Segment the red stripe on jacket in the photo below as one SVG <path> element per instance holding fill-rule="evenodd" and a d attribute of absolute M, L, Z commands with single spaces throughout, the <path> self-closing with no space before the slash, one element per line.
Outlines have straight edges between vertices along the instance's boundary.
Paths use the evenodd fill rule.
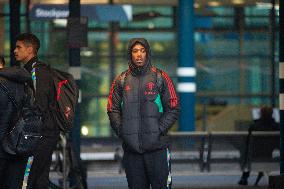
<path fill-rule="evenodd" d="M 162 76 L 165 78 L 170 94 L 170 104 L 171 108 L 173 108 L 177 106 L 177 100 L 178 102 L 177 96 L 175 91 L 174 86 L 171 80 L 167 74 L 167 72 L 166 74 L 163 70 L 162 72 Z"/>
<path fill-rule="evenodd" d="M 114 90 L 115 84 L 116 83 L 114 80 L 111 86 L 111 89 L 109 94 L 108 101 L 107 111 L 110 112 L 112 111 L 112 106 L 113 102 L 112 104 L 112 98 Z"/>

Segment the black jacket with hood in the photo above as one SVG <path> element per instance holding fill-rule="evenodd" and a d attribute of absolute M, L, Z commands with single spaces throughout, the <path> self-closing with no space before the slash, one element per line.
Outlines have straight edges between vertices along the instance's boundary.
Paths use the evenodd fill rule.
<path fill-rule="evenodd" d="M 32 83 L 31 76 L 25 69 L 15 66 L 16 67 L 11 67 L 0 69 L 0 82 L 4 84 L 10 91 L 13 96 L 15 97 L 16 101 L 20 107 L 21 107 L 26 99 L 24 94 L 24 83 L 28 83 L 27 84 L 32 87 Z M 1 142 L 6 133 L 12 129 L 11 123 L 14 119 L 17 113 L 17 111 L 5 91 L 0 86 L 0 140 Z M 0 158 L 11 158 L 11 156 L 10 156 L 3 151 L 2 145 L 0 145 Z"/>
<path fill-rule="evenodd" d="M 177 119 L 179 114 L 179 100 L 172 81 L 166 73 L 151 65 L 151 51 L 148 42 L 142 38 L 135 38 L 130 40 L 128 50 L 128 59 L 129 69 L 123 72 L 116 78 L 112 84 L 108 100 L 108 105 L 107 110 L 111 126 L 118 136 L 122 139 L 124 150 L 141 153 L 166 148 L 168 145 L 167 136 L 167 132 Z M 146 48 L 147 61 L 145 65 L 141 67 L 135 65 L 132 61 L 132 57 L 131 50 L 136 43 L 139 43 Z M 160 72 L 161 76 L 161 84 L 158 84 L 157 79 L 157 72 Z"/>

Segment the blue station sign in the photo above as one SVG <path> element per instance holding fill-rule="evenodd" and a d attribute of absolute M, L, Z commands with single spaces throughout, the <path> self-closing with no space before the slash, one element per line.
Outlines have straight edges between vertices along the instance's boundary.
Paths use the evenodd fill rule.
<path fill-rule="evenodd" d="M 88 17 L 88 19 L 95 20 L 101 22 L 108 22 L 112 21 L 127 22 L 132 20 L 132 6 L 130 5 L 91 5 L 83 4 L 85 5 L 81 5 L 81 16 L 86 17 Z M 31 7 L 30 14 L 30 18 L 36 20 L 43 20 L 62 19 L 67 18 L 69 15 L 69 10 L 68 5 L 39 4 L 35 4 Z"/>

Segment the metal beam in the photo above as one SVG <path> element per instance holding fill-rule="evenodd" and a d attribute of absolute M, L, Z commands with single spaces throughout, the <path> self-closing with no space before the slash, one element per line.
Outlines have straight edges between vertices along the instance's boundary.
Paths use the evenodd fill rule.
<path fill-rule="evenodd" d="M 14 56 L 14 51 L 16 44 L 16 38 L 20 33 L 20 9 L 21 1 L 19 0 L 11 0 L 9 1 L 10 7 L 9 5 L 10 11 L 10 66 L 13 66 L 17 64 L 16 60 Z"/>
<path fill-rule="evenodd" d="M 69 47 L 69 65 L 71 69 L 69 70 L 73 70 L 73 74 L 80 89 L 80 64 L 81 66 L 80 59 L 80 47 Z M 81 144 L 80 137 L 81 130 L 80 123 L 80 104 L 79 102 L 76 108 L 76 113 L 74 122 L 74 126 L 72 129 L 72 133 L 71 138 L 72 136 L 72 141 L 75 153 L 79 158 L 80 150 L 80 142 Z M 70 12 L 69 17 L 74 18 L 80 18 L 80 0 L 70 0 L 69 5 L 69 10 Z M 76 77 L 74 74 L 75 72 L 78 73 Z M 68 39 L 71 40 L 73 39 Z"/>
<path fill-rule="evenodd" d="M 114 5 L 115 4 L 121 4 L 150 5 L 162 5 L 177 6 L 178 4 L 178 0 L 154 0 L 156 1 L 150 0 L 113 0 Z M 267 0 L 244 0 L 243 2 L 239 2 L 230 0 L 216 0 L 213 2 L 217 2 L 218 5 L 223 6 L 233 6 L 231 5 L 238 6 L 245 6 L 254 5 L 257 3 L 267 3 Z M 51 4 L 67 4 L 69 0 L 32 0 L 32 3 Z M 81 0 L 81 4 L 108 4 L 110 0 Z M 211 4 L 211 1 L 205 0 L 195 0 L 194 2 L 198 4 L 200 6 L 207 6 Z M 276 0 L 276 4 L 278 4 L 280 0 Z"/>
<path fill-rule="evenodd" d="M 280 174 L 284 174 L 284 2 L 282 1 L 280 2 L 279 19 L 279 65 L 279 100 L 280 118 Z"/>

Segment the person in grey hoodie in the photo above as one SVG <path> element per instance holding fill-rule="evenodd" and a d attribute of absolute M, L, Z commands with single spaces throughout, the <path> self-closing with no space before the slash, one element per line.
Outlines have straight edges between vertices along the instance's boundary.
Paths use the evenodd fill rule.
<path fill-rule="evenodd" d="M 3 87 L 0 87 L 0 142 L 1 140 L 0 149 L 0 189 L 21 189 L 26 165 L 28 157 L 22 156 L 13 156 L 8 154 L 3 150 L 2 143 L 3 137 L 11 130 L 13 125 L 11 124 L 15 119 L 17 115 L 17 111 L 11 100 L 9 99 L 8 95 Z M 31 87 L 32 87 L 32 82 L 31 75 L 25 69 L 18 67 L 9 67 L 0 69 L 0 86 L 4 85 L 10 92 L 15 98 L 17 103 L 20 107 L 24 104 L 27 99 L 25 97 L 24 87 L 25 83 Z"/>
<path fill-rule="evenodd" d="M 142 38 L 134 38 L 130 40 L 128 48 L 128 61 L 129 69 L 121 73 L 113 82 L 109 94 L 107 110 L 111 126 L 115 132 L 121 139 L 123 143 L 125 170 L 129 189 L 151 189 L 167 189 L 171 188 L 170 157 L 170 153 L 167 132 L 178 118 L 179 112 L 179 99 L 177 95 L 172 81 L 167 73 L 151 65 L 151 53 L 150 46 L 146 39 Z"/>

